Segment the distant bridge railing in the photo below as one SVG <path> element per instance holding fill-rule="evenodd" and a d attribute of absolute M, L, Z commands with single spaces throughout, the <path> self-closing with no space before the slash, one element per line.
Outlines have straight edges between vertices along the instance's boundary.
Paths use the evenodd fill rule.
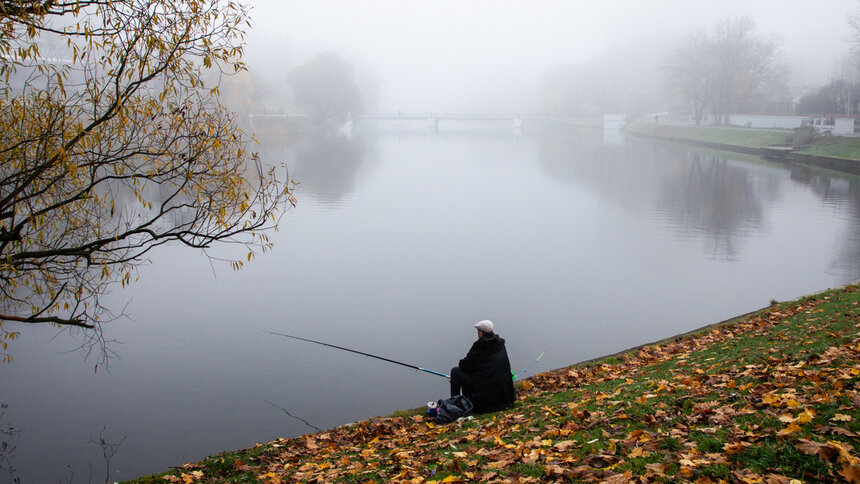
<path fill-rule="evenodd" d="M 353 116 L 354 120 L 358 122 L 365 121 L 424 121 L 429 123 L 433 129 L 438 130 L 441 121 L 492 122 L 510 122 L 514 129 L 521 129 L 525 123 L 532 124 L 558 124 L 595 126 L 601 126 L 604 118 L 598 117 L 580 117 L 558 116 L 535 114 L 505 114 L 471 113 L 427 112 L 394 112 L 390 113 L 369 113 Z"/>
<path fill-rule="evenodd" d="M 499 121 L 514 120 L 547 122 L 568 123 L 577 123 L 585 121 L 602 121 L 602 117 L 582 117 L 556 116 L 536 114 L 503 114 L 469 113 L 429 112 L 392 112 L 390 113 L 367 113 L 355 116 L 354 119 L 367 120 L 430 120 L 434 119 L 445 120 L 468 121 Z"/>
<path fill-rule="evenodd" d="M 400 112 L 354 114 L 348 115 L 343 127 L 351 130 L 353 123 L 384 121 L 427 122 L 432 129 L 438 130 L 442 122 L 463 122 L 486 123 L 508 122 L 516 131 L 525 125 L 543 125 L 552 124 L 596 128 L 606 127 L 606 118 L 595 116 L 587 117 L 557 116 L 538 114 L 505 114 L 471 113 L 427 112 Z M 272 126 L 307 119 L 307 115 L 299 113 L 288 113 L 286 114 L 249 114 L 247 117 L 253 129 L 274 129 Z"/>

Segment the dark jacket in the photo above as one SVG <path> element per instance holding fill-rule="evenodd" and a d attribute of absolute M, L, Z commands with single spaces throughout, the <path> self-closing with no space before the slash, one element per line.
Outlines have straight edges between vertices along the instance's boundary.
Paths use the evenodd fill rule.
<path fill-rule="evenodd" d="M 465 358 L 460 360 L 458 366 L 466 375 L 463 384 L 462 392 L 473 404 L 475 413 L 491 412 L 504 409 L 513 404 L 516 399 L 510 364 L 505 346 L 505 340 L 493 333 L 485 334 L 472 345 Z"/>

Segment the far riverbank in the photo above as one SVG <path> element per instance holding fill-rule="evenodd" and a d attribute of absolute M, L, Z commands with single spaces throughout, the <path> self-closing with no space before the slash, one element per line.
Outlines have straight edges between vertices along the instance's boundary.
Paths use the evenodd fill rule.
<path fill-rule="evenodd" d="M 748 154 L 780 162 L 801 164 L 838 171 L 854 175 L 860 175 L 860 138 L 853 138 L 834 136 L 819 136 L 803 145 L 793 144 L 793 132 L 786 130 L 772 130 L 710 126 L 689 126 L 670 124 L 659 124 L 651 121 L 637 120 L 627 125 L 623 130 L 630 134 L 708 148 Z"/>

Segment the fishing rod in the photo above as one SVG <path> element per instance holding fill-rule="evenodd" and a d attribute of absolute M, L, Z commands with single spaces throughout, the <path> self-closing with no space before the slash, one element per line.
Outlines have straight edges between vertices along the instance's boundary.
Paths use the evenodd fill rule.
<path fill-rule="evenodd" d="M 546 352 L 542 352 L 536 359 L 523 370 L 520 372 L 515 374 L 513 379 L 515 380 L 527 372 L 545 353 Z"/>
<path fill-rule="evenodd" d="M 277 332 L 267 331 L 264 330 L 263 332 L 284 337 L 300 340 L 350 352 L 393 363 L 410 368 L 450 379 L 449 375 L 424 368 L 383 357 L 355 350 L 318 341 Z"/>

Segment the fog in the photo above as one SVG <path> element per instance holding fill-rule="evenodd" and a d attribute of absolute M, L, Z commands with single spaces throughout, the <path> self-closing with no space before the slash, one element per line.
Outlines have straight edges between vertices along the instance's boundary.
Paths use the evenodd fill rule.
<path fill-rule="evenodd" d="M 377 91 L 371 111 L 536 112 L 540 81 L 549 68 L 571 64 L 597 62 L 609 52 L 629 52 L 630 60 L 652 59 L 656 65 L 692 31 L 711 32 L 722 18 L 747 16 L 755 20 L 758 34 L 780 41 L 780 60 L 791 69 L 791 87 L 820 85 L 842 75 L 842 61 L 851 48 L 847 15 L 860 9 L 856 0 L 829 0 L 825 2 L 728 0 L 704 2 L 684 0 L 633 1 L 549 1 L 527 2 L 501 1 L 370 1 L 326 0 L 310 1 L 254 0 L 246 58 L 254 76 L 278 90 L 290 68 L 323 51 L 335 51 L 355 66 L 358 80 Z M 634 78 L 641 73 L 629 72 Z"/>
<path fill-rule="evenodd" d="M 446 372 L 470 348 L 475 320 L 492 319 L 507 340 L 512 367 L 520 371 L 546 351 L 534 374 L 694 330 L 710 323 L 860 278 L 860 178 L 650 140 L 573 122 L 517 125 L 522 119 L 445 119 L 441 129 L 424 119 L 352 123 L 345 119 L 356 105 L 369 112 L 546 113 L 566 99 L 574 116 L 589 117 L 622 106 L 652 113 L 672 109 L 660 93 L 665 60 L 693 32 L 711 33 L 724 19 L 748 17 L 756 21 L 756 35 L 779 40 L 779 60 L 792 72 L 785 82 L 791 96 L 841 77 L 852 48 L 847 15 L 860 12 L 859 0 L 641 0 L 465 1 L 247 0 L 253 9 L 245 56 L 249 69 L 225 80 L 220 97 L 254 133 L 261 162 L 287 166 L 298 203 L 280 219 L 281 230 L 268 233 L 274 246 L 238 272 L 221 262 L 245 257 L 245 245 L 217 244 L 203 253 L 172 243 L 146 254 L 152 263 L 140 264 L 140 282 L 114 287 L 99 303 L 122 317 L 95 334 L 119 355 L 108 371 L 94 372 L 77 336 L 46 325 L 26 329 L 9 349 L 14 363 L 0 366 L 0 482 L 68 482 L 109 475 L 111 482 L 162 471 L 229 449 L 240 448 L 419 406 L 448 394 L 448 382 L 376 360 L 273 336 L 270 331 L 299 335 Z M 546 97 L 549 78 L 575 95 Z M 138 199 L 118 197 L 118 213 L 129 213 Z M 162 203 L 170 193 L 157 191 L 149 200 Z"/>

